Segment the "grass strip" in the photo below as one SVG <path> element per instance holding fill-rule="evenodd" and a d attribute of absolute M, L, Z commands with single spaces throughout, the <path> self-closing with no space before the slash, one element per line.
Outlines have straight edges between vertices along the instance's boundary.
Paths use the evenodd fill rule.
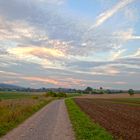
<path fill-rule="evenodd" d="M 68 110 L 69 116 L 73 126 L 73 128 L 75 132 L 76 140 L 113 140 L 113 138 L 111 134 L 110 134 L 103 128 L 96 123 L 95 123 L 83 112 L 81 110 L 76 104 L 73 100 L 74 99 L 66 99 L 65 102 Z"/>

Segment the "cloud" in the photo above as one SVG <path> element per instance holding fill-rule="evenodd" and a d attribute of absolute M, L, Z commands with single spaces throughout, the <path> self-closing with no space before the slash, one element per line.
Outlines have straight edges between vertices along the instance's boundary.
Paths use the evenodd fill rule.
<path fill-rule="evenodd" d="M 29 47 L 23 47 L 9 48 L 8 51 L 9 53 L 19 57 L 34 56 L 41 58 L 42 58 L 57 57 L 55 58 L 59 57 L 63 57 L 65 56 L 64 53 L 56 49 L 52 48 L 42 47 L 31 46 Z"/>
<path fill-rule="evenodd" d="M 35 63 L 44 68 L 48 68 L 50 67 L 54 68 L 56 67 L 60 67 L 63 62 L 62 60 L 65 60 L 66 62 L 65 57 L 66 59 L 66 54 L 62 51 L 55 48 L 43 47 L 32 46 L 26 47 L 28 46 L 24 47 L 19 46 L 21 47 L 8 48 L 7 50 L 10 55 L 10 56 L 15 58 L 15 60 L 22 61 L 22 62 Z"/>
<path fill-rule="evenodd" d="M 93 69 L 93 74 L 102 75 L 109 75 L 114 76 L 119 74 L 120 72 L 120 70 L 115 67 L 111 65 L 104 65 L 106 66 L 101 66 Z"/>
<path fill-rule="evenodd" d="M 13 76 L 20 76 L 20 74 L 18 73 L 5 71 L 0 71 L 0 75 L 4 75 Z"/>
<path fill-rule="evenodd" d="M 56 85 L 58 85 L 58 82 L 59 81 L 48 78 L 36 77 L 34 77 L 28 76 L 28 77 L 25 76 L 20 78 L 22 79 L 35 82 L 35 81 L 40 82 L 47 83 L 45 84 L 50 83 Z"/>
<path fill-rule="evenodd" d="M 135 57 L 139 57 L 140 59 L 140 47 L 134 55 Z"/>
<path fill-rule="evenodd" d="M 119 59 L 126 50 L 127 49 L 122 49 L 114 51 L 113 51 L 111 55 L 111 58 L 112 60 Z"/>
<path fill-rule="evenodd" d="M 11 80 L 11 82 L 9 79 L 8 81 L 4 81 L 3 83 L 8 84 L 16 84 L 20 81 Z"/>
<path fill-rule="evenodd" d="M 133 24 L 133 23 L 137 21 L 138 17 L 138 13 L 137 9 L 132 7 L 130 8 L 131 7 L 126 7 L 124 10 L 124 14 L 126 18 L 126 20 L 127 20 Z"/>
<path fill-rule="evenodd" d="M 48 4 L 52 4 L 61 5 L 63 4 L 67 1 L 65 0 L 50 0 L 52 1 L 48 0 L 40 0 L 38 1 L 47 2 Z"/>
<path fill-rule="evenodd" d="M 102 13 L 98 16 L 96 21 L 95 24 L 90 27 L 89 30 L 93 30 L 91 29 L 96 28 L 103 24 L 104 22 L 110 18 L 115 14 L 121 9 L 125 7 L 129 4 L 133 2 L 135 0 L 120 0 L 120 2 L 119 2 L 114 6 L 110 9 Z"/>
<path fill-rule="evenodd" d="M 0 40 L 3 41 L 10 41 L 8 40 L 15 41 L 26 41 L 30 40 L 39 41 L 43 41 L 48 39 L 47 35 L 42 31 L 40 30 L 36 27 L 32 25 L 25 21 L 19 20 L 18 20 L 11 22 L 5 19 L 4 17 L 0 16 Z"/>
<path fill-rule="evenodd" d="M 134 35 L 134 31 L 133 28 L 129 28 L 129 29 L 126 30 L 128 31 L 123 31 L 121 30 L 113 33 L 113 35 L 114 37 L 122 40 L 123 41 L 133 40 L 137 40 L 138 39 L 139 41 L 140 37 L 140 36 Z"/>
<path fill-rule="evenodd" d="M 54 39 L 66 40 L 68 41 L 79 38 L 81 37 L 81 33 L 83 32 L 84 27 L 81 28 L 80 21 L 77 20 L 72 17 L 67 15 L 62 9 L 60 11 L 59 6 L 55 5 L 48 4 L 51 3 L 60 3 L 63 1 L 61 0 L 51 0 L 53 1 L 46 0 L 48 1 L 42 0 L 43 1 L 37 0 L 28 0 L 30 1 L 24 0 L 19 1 L 17 0 L 11 0 L 10 5 L 10 7 L 8 2 L 4 0 L 1 1 L 0 2 L 0 15 L 4 17 L 7 22 L 8 20 L 10 24 L 11 23 L 18 21 L 23 22 L 25 22 L 32 26 L 30 27 L 34 27 L 38 28 L 38 32 L 35 34 L 34 32 L 34 35 L 38 35 L 39 31 L 44 31 L 47 35 L 49 38 Z M 18 27 L 18 23 L 14 23 L 17 25 Z M 61 33 L 61 37 L 60 35 Z"/>
<path fill-rule="evenodd" d="M 123 58 L 126 59 L 131 59 L 135 61 L 136 63 L 137 58 L 139 61 L 140 57 L 140 49 L 139 47 L 136 51 L 129 55 L 127 55 Z"/>
<path fill-rule="evenodd" d="M 53 1 L 45 0 L 11 0 L 10 3 L 4 0 L 0 0 L 0 71 L 1 76 L 0 81 L 10 82 L 18 80 L 20 85 L 28 86 L 32 83 L 33 87 L 41 87 L 39 86 L 52 87 L 59 86 L 81 88 L 88 86 L 93 86 L 98 87 L 102 85 L 106 87 L 114 87 L 121 88 L 126 86 L 134 81 L 139 81 L 138 76 L 140 63 L 139 52 L 136 41 L 139 41 L 139 35 L 137 35 L 134 27 L 135 21 L 130 22 L 129 18 L 133 19 L 136 7 L 131 6 L 125 7 L 134 0 L 121 0 L 113 7 L 99 15 L 94 25 L 92 26 L 98 27 L 122 9 L 123 9 L 123 18 L 120 22 L 120 17 L 116 16 L 118 23 L 114 23 L 112 27 L 104 26 L 101 28 L 95 28 L 89 31 L 89 28 L 92 24 L 94 14 L 90 13 L 87 16 L 85 21 L 81 15 L 75 11 L 82 9 L 77 9 L 73 12 L 66 6 L 67 0 L 51 0 Z M 108 2 L 107 7 L 108 5 L 115 2 Z M 130 10 L 135 10 L 132 14 Z M 133 48 L 132 50 L 131 43 L 132 41 Z M 126 43 L 131 40 L 130 44 Z M 138 87 L 138 84 L 133 87 Z M 103 8 L 106 8 L 105 4 Z"/>
<path fill-rule="evenodd" d="M 7 55 L 8 53 L 6 49 L 2 48 L 0 48 L 0 56 L 3 55 Z M 0 47 L 1 47 L 1 46 L 0 45 Z"/>

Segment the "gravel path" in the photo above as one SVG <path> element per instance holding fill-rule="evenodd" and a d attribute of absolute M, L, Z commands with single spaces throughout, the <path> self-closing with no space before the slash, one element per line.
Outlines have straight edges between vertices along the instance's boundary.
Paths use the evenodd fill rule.
<path fill-rule="evenodd" d="M 72 128 L 68 115 L 64 101 L 65 100 L 57 100 L 55 101 L 54 101 L 49 104 L 36 113 L 31 117 L 24 122 L 24 123 L 20 125 L 16 128 L 10 132 L 5 136 L 1 138 L 0 139 L 1 140 L 74 140 L 74 134 L 72 130 Z"/>

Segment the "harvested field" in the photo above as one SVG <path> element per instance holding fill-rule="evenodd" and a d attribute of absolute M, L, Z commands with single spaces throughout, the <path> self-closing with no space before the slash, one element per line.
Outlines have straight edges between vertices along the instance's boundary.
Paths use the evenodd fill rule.
<path fill-rule="evenodd" d="M 76 98 L 75 101 L 85 113 L 87 113 L 93 120 L 93 121 L 98 123 L 107 130 L 113 135 L 115 139 L 132 140 L 139 140 L 140 138 L 140 105 L 138 99 L 137 99 L 136 103 L 135 100 L 134 100 L 127 102 L 127 100 L 120 102 L 121 99 L 116 99 L 118 100 L 112 99 L 114 100 L 108 99 L 90 99 Z"/>
<path fill-rule="evenodd" d="M 119 98 L 130 98 L 131 100 L 132 97 L 135 98 L 140 98 L 140 94 L 134 94 L 136 95 L 131 96 L 127 93 L 122 93 L 124 94 L 120 93 L 122 94 L 86 94 L 82 96 L 77 97 L 80 98 L 91 98 L 89 99 L 94 98 L 92 99 L 97 98 L 105 99 L 109 99 L 116 98 L 114 99 Z"/>

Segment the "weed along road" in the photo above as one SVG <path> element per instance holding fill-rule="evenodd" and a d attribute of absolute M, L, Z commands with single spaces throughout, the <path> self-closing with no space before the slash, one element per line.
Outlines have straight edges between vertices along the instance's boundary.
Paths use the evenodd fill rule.
<path fill-rule="evenodd" d="M 6 135 L 4 137 L 0 138 L 0 140 L 75 140 L 74 135 L 70 121 L 68 115 L 64 101 L 65 100 L 57 100 L 52 102 L 43 108 L 31 117 L 25 121 L 25 122 L 14 129 Z"/>

